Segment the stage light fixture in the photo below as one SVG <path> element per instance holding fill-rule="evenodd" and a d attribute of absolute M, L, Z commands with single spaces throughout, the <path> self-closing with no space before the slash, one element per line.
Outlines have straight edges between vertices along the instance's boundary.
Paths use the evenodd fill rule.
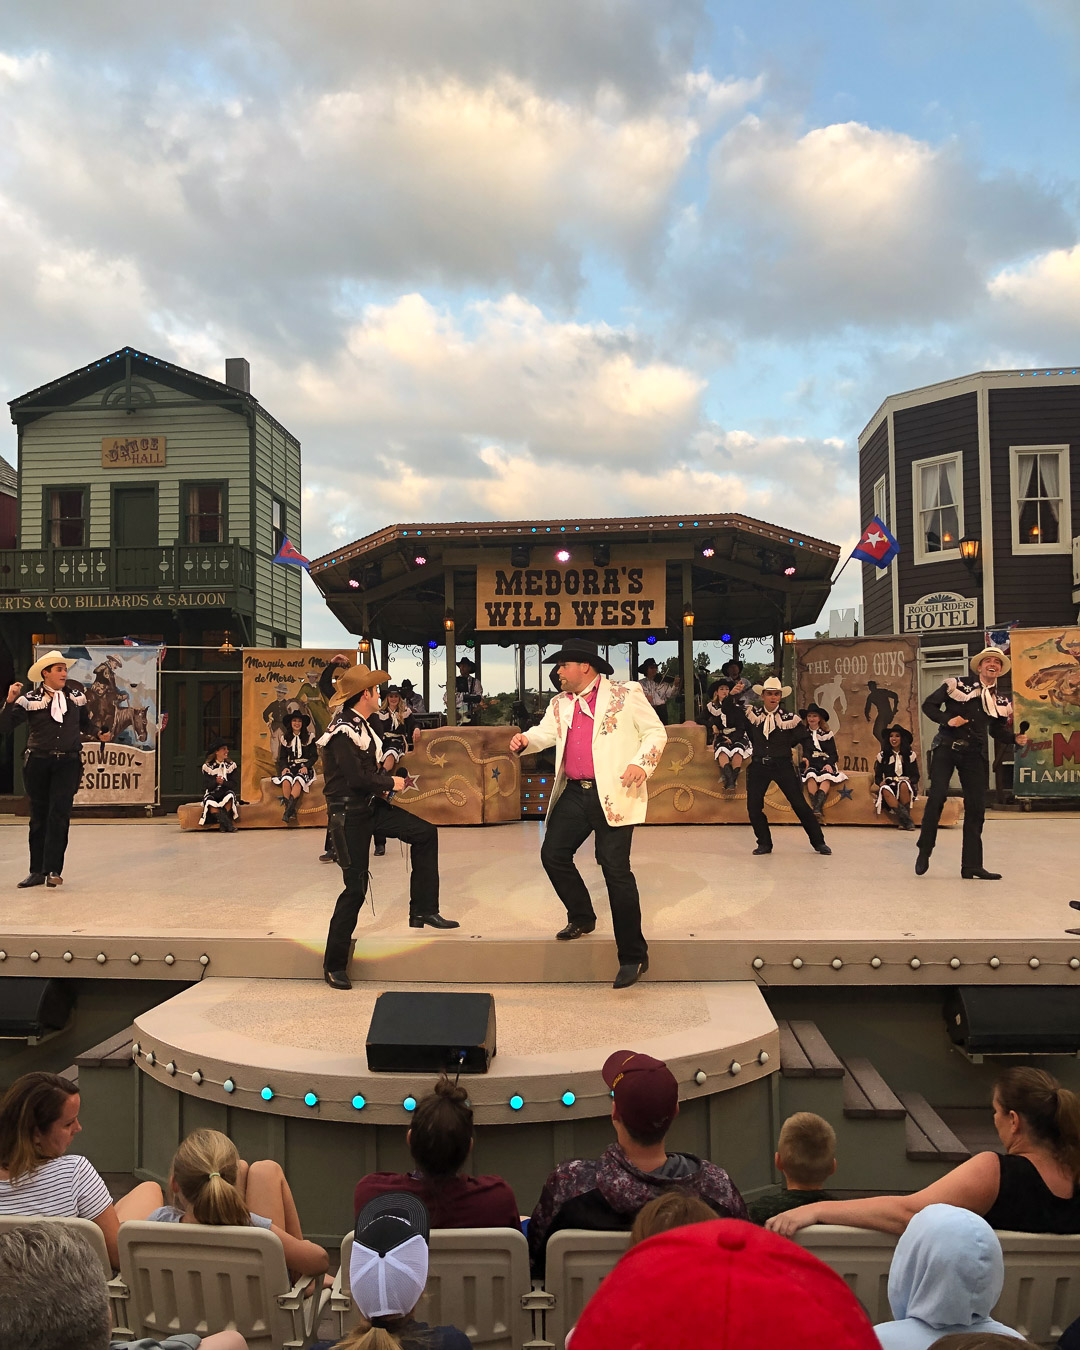
<path fill-rule="evenodd" d="M 455 619 L 453 609 L 446 609 L 444 613 L 444 628 L 446 632 L 451 633 L 455 631 Z"/>
<path fill-rule="evenodd" d="M 796 576 L 797 567 L 796 560 L 793 555 L 789 554 L 784 556 L 781 560 L 783 564 L 783 574 L 788 577 Z"/>
<path fill-rule="evenodd" d="M 475 640 L 471 637 L 466 639 L 464 644 L 467 649 L 473 649 L 475 646 Z"/>
<path fill-rule="evenodd" d="M 531 558 L 531 551 L 529 546 L 522 544 L 512 545 L 510 552 L 510 562 L 512 567 L 519 568 L 528 568 Z"/>
<path fill-rule="evenodd" d="M 222 1085 L 225 1092 L 229 1094 L 234 1093 L 236 1085 L 232 1078 L 227 1078 Z"/>
<path fill-rule="evenodd" d="M 655 645 L 657 641 L 657 637 L 653 634 L 649 634 L 645 640 L 647 645 Z"/>
<path fill-rule="evenodd" d="M 428 560 L 426 556 L 422 553 L 416 553 L 413 558 L 413 564 L 417 567 L 422 567 L 426 565 Z"/>
<path fill-rule="evenodd" d="M 313 1107 L 317 1105 L 319 1099 L 315 1093 L 308 1091 L 304 1097 L 304 1103 L 309 1107 Z"/>
<path fill-rule="evenodd" d="M 269 1086 L 265 1086 L 261 1091 L 260 1096 L 264 1101 L 269 1102 L 274 1099 L 274 1092 Z"/>
<path fill-rule="evenodd" d="M 366 1100 L 360 1093 L 353 1096 L 351 1103 L 354 1109 L 361 1110 L 366 1106 Z"/>
<path fill-rule="evenodd" d="M 700 544 L 700 553 L 703 558 L 711 558 L 715 556 L 715 541 L 711 538 L 707 538 Z"/>
<path fill-rule="evenodd" d="M 429 639 L 427 643 L 428 650 L 436 650 L 439 645 L 438 641 L 434 639 Z"/>
<path fill-rule="evenodd" d="M 795 633 L 789 629 L 782 632 L 782 640 L 785 645 L 792 645 L 795 640 Z"/>
<path fill-rule="evenodd" d="M 353 563 L 348 570 L 348 585 L 353 589 L 358 589 L 362 586 L 365 568 L 361 563 Z"/>
<path fill-rule="evenodd" d="M 555 560 L 561 564 L 566 564 L 570 562 L 572 556 L 569 549 L 562 547 L 555 551 Z"/>
<path fill-rule="evenodd" d="M 721 634 L 721 641 L 726 644 L 730 644 L 732 640 L 731 634 L 727 633 Z"/>
<path fill-rule="evenodd" d="M 521 1110 L 524 1104 L 522 1096 L 518 1094 L 514 1094 L 509 1100 L 509 1105 L 512 1110 L 517 1111 Z"/>
<path fill-rule="evenodd" d="M 593 545 L 592 555 L 593 565 L 599 568 L 609 566 L 611 555 L 610 545 L 605 542 Z"/>
<path fill-rule="evenodd" d="M 563 1105 L 569 1107 L 575 1104 L 576 1100 L 576 1095 L 571 1091 L 565 1091 L 560 1098 Z"/>
<path fill-rule="evenodd" d="M 684 606 L 682 621 L 685 628 L 692 628 L 694 624 L 695 616 L 693 609 L 691 605 Z"/>
<path fill-rule="evenodd" d="M 411 1095 L 404 1097 L 402 1106 L 407 1112 L 411 1112 L 415 1111 L 417 1104 L 415 1097 Z"/>
<path fill-rule="evenodd" d="M 348 583 L 349 587 L 353 589 L 359 589 L 361 584 L 359 580 L 354 578 L 350 577 Z"/>
<path fill-rule="evenodd" d="M 365 658 L 370 654 L 371 646 L 371 642 L 369 638 L 365 636 L 361 636 L 358 641 L 357 645 L 358 657 Z"/>

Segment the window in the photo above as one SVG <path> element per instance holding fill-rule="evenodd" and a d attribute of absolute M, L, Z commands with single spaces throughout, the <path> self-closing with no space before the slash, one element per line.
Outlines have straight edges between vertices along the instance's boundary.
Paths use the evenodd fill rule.
<path fill-rule="evenodd" d="M 1010 478 L 1012 498 L 1012 539 L 1014 552 L 1067 553 L 1071 546 L 1070 498 L 1068 446 L 1012 446 L 1010 450 Z"/>
<path fill-rule="evenodd" d="M 913 491 L 915 523 L 915 562 L 924 563 L 959 557 L 959 541 L 963 533 L 963 509 L 961 497 L 962 457 L 958 454 L 916 462 L 913 466 Z"/>
<path fill-rule="evenodd" d="M 188 484 L 185 489 L 185 543 L 192 544 L 225 542 L 226 532 L 224 492 L 222 484 L 206 483 Z"/>
<path fill-rule="evenodd" d="M 873 492 L 873 513 L 888 529 L 889 523 L 887 511 L 887 502 L 886 477 L 883 475 L 875 481 Z M 874 574 L 878 580 L 888 577 L 889 567 L 874 568 Z"/>
<path fill-rule="evenodd" d="M 272 554 L 276 556 L 280 549 L 285 538 L 285 506 L 278 498 L 272 498 Z"/>
<path fill-rule="evenodd" d="M 56 488 L 47 490 L 47 504 L 48 514 L 46 532 L 46 542 L 60 547 L 83 547 L 86 542 L 86 521 L 85 516 L 86 488 Z"/>

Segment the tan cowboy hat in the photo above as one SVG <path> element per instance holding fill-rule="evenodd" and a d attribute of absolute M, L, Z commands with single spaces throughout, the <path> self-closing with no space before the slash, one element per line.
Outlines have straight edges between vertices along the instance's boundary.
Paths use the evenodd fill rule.
<path fill-rule="evenodd" d="M 791 687 L 781 684 L 780 680 L 774 676 L 770 676 L 765 680 L 763 684 L 753 686 L 753 692 L 759 696 L 764 692 L 779 692 L 784 699 L 792 693 Z"/>
<path fill-rule="evenodd" d="M 989 657 L 995 657 L 1001 662 L 1002 668 L 1000 672 L 1001 675 L 1007 674 L 1011 668 L 1011 662 L 1009 656 L 999 648 L 991 646 L 985 648 L 970 659 L 970 667 L 973 672 L 978 673 L 982 662 Z"/>
<path fill-rule="evenodd" d="M 38 684 L 42 679 L 43 671 L 52 665 L 63 664 L 69 669 L 77 663 L 77 658 L 67 658 L 60 651 L 53 649 L 37 659 L 28 671 L 28 678 L 32 684 Z"/>
<path fill-rule="evenodd" d="M 351 699 L 367 690 L 389 681 L 389 673 L 381 670 L 371 670 L 365 665 L 359 664 L 345 669 L 337 681 L 328 708 L 333 709 L 341 707 Z"/>

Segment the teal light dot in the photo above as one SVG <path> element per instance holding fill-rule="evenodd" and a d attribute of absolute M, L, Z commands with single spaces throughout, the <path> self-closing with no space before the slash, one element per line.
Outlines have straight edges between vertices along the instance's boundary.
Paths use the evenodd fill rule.
<path fill-rule="evenodd" d="M 352 1099 L 352 1106 L 357 1110 L 362 1110 L 366 1104 L 366 1099 L 360 1094 L 356 1094 Z"/>
<path fill-rule="evenodd" d="M 562 1104 L 568 1107 L 574 1105 L 576 1101 L 576 1095 L 571 1091 L 567 1091 L 563 1093 L 561 1098 Z"/>
<path fill-rule="evenodd" d="M 235 1083 L 231 1078 L 227 1078 L 223 1084 L 223 1088 L 226 1093 L 232 1093 L 235 1089 Z"/>
<path fill-rule="evenodd" d="M 403 1101 L 403 1107 L 408 1112 L 415 1111 L 417 1103 L 415 1097 L 409 1095 Z"/>
<path fill-rule="evenodd" d="M 305 1094 L 304 1101 L 308 1107 L 313 1107 L 317 1105 L 319 1099 L 315 1093 L 310 1091 Z"/>
<path fill-rule="evenodd" d="M 262 1089 L 260 1094 L 263 1100 L 268 1102 L 272 1100 L 274 1096 L 273 1090 L 268 1085 Z"/>
<path fill-rule="evenodd" d="M 512 1110 L 517 1111 L 523 1108 L 524 1102 L 522 1096 L 515 1094 L 510 1098 L 509 1103 Z"/>

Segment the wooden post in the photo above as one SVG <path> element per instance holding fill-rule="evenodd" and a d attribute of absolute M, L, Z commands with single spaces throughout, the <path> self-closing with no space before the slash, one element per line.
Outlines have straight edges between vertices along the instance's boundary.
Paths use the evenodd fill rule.
<path fill-rule="evenodd" d="M 429 714 L 432 710 L 430 696 L 431 689 L 430 668 L 430 649 L 425 641 L 422 645 L 422 691 L 424 707 Z"/>
<path fill-rule="evenodd" d="M 456 631 L 447 631 L 444 627 L 445 645 L 446 709 L 446 725 L 457 726 L 456 689 Z M 454 569 L 447 567 L 444 574 L 445 610 L 451 614 L 454 610 Z"/>
<path fill-rule="evenodd" d="M 517 650 L 517 676 L 518 700 L 524 704 L 526 693 L 526 664 L 525 643 L 519 643 Z"/>
<path fill-rule="evenodd" d="M 682 623 L 681 662 L 683 702 L 683 720 L 692 722 L 695 712 L 695 680 L 693 638 L 693 627 Z M 683 605 L 692 607 L 692 564 L 690 560 L 683 560 L 681 565 Z"/>

